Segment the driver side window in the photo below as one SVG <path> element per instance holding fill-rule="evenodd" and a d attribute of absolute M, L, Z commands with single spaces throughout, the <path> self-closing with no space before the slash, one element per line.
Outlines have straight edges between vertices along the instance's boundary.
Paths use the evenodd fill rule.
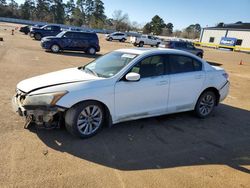
<path fill-rule="evenodd" d="M 164 56 L 160 55 L 154 55 L 156 56 L 151 56 L 144 59 L 138 63 L 132 68 L 130 72 L 134 72 L 140 74 L 141 78 L 144 78 L 158 76 L 164 75 L 165 71 L 165 62 L 164 64 L 165 59 Z"/>
<path fill-rule="evenodd" d="M 47 30 L 52 30 L 52 27 L 50 26 L 48 26 L 43 29 Z"/>

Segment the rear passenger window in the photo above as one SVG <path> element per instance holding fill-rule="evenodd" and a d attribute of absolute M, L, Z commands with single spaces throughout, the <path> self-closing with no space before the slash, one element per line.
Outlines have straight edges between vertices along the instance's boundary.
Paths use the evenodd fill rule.
<path fill-rule="evenodd" d="M 202 63 L 194 59 L 193 58 L 193 62 L 195 71 L 201 71 L 202 69 Z"/>
<path fill-rule="evenodd" d="M 169 57 L 169 61 L 171 73 L 183 73 L 187 72 L 200 71 L 202 70 L 202 66 L 201 62 L 198 61 L 190 57 L 177 55 L 170 55 Z"/>
<path fill-rule="evenodd" d="M 95 38 L 95 34 L 89 33 L 81 33 L 80 36 L 80 38 L 87 39 L 94 39 Z"/>

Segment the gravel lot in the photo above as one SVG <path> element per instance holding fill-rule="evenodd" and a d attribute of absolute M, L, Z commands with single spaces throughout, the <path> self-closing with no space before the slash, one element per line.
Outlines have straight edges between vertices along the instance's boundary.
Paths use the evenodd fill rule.
<path fill-rule="evenodd" d="M 83 140 L 72 137 L 65 129 L 51 130 L 42 130 L 34 128 L 27 130 L 23 129 L 24 121 L 11 110 L 11 98 L 15 91 L 15 86 L 19 81 L 29 77 L 65 68 L 83 65 L 94 58 L 83 53 L 71 52 L 56 54 L 48 53 L 41 49 L 40 42 L 31 39 L 30 37 L 17 32 L 12 36 L 10 30 L 15 26 L 12 24 L 0 23 L 0 37 L 4 37 L 4 42 L 0 42 L 0 104 L 0 187 L 112 187 L 116 188 L 123 187 L 131 188 L 138 187 L 213 187 L 249 187 L 250 181 L 250 54 L 215 50 L 205 48 L 205 59 L 214 64 L 225 68 L 230 75 L 231 89 L 229 96 L 215 111 L 212 116 L 204 120 L 198 119 L 190 112 L 145 119 L 118 124 L 111 128 L 105 128 L 97 135 L 91 139 Z M 129 48 L 133 47 L 130 43 L 109 42 L 105 41 L 103 36 L 100 36 L 101 51 L 98 55 L 120 48 Z M 244 65 L 238 65 L 242 59 Z"/>

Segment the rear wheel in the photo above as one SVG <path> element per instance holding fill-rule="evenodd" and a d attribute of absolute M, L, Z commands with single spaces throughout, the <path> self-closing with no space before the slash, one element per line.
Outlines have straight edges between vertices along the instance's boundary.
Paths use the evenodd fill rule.
<path fill-rule="evenodd" d="M 111 37 L 107 40 L 112 41 L 114 39 Z"/>
<path fill-rule="evenodd" d="M 104 122 L 104 111 L 102 105 L 96 102 L 88 101 L 87 102 L 83 102 L 76 105 L 68 110 L 66 114 L 65 119 L 66 124 L 65 125 L 68 131 L 75 136 L 77 136 L 83 138 L 87 138 L 92 136 L 96 134 L 101 128 Z"/>
<path fill-rule="evenodd" d="M 37 33 L 34 35 L 35 40 L 41 40 L 42 37 L 41 34 Z"/>
<path fill-rule="evenodd" d="M 96 53 L 96 49 L 94 47 L 90 47 L 87 51 L 87 53 L 91 55 L 95 55 Z"/>
<path fill-rule="evenodd" d="M 143 47 L 144 43 L 145 42 L 139 42 L 139 47 Z"/>
<path fill-rule="evenodd" d="M 54 43 L 51 47 L 51 51 L 54 53 L 58 53 L 60 50 L 60 49 L 59 45 L 55 44 Z"/>
<path fill-rule="evenodd" d="M 209 91 L 205 91 L 199 98 L 196 105 L 195 110 L 196 115 L 201 118 L 205 118 L 211 114 L 213 110 L 216 103 L 216 97 L 214 93 L 215 92 Z"/>
<path fill-rule="evenodd" d="M 198 53 L 197 56 L 201 58 L 203 58 L 203 57 L 202 53 Z"/>
<path fill-rule="evenodd" d="M 119 41 L 121 42 L 125 42 L 125 40 L 127 39 L 123 38 Z"/>

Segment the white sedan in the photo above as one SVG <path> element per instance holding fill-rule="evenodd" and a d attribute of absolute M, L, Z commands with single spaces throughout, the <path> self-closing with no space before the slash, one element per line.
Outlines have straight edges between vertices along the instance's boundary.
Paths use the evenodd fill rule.
<path fill-rule="evenodd" d="M 27 123 L 32 122 L 38 125 L 48 128 L 59 125 L 64 122 L 68 131 L 74 135 L 84 138 L 92 136 L 98 132 L 104 124 L 110 125 L 125 121 L 179 112 L 189 111 L 193 110 L 199 117 L 204 118 L 210 115 L 216 105 L 221 101 L 225 99 L 229 91 L 229 86 L 228 75 L 222 68 L 209 65 L 207 62 L 187 52 L 167 49 L 120 49 L 107 54 L 82 67 L 67 69 L 42 75 L 21 81 L 17 86 L 17 92 L 12 101 L 15 111 L 26 118 Z"/>

